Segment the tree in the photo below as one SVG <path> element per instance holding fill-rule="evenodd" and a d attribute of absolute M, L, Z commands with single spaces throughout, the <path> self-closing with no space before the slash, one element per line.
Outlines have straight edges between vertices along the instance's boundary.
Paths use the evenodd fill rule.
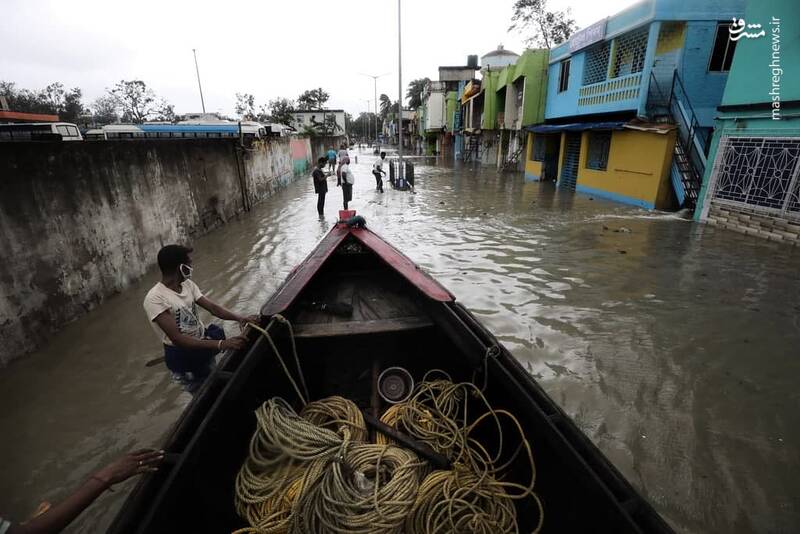
<path fill-rule="evenodd" d="M 406 97 L 409 101 L 408 106 L 412 109 L 417 109 L 422 103 L 422 94 L 426 85 L 431 80 L 426 77 L 424 78 L 412 80 L 409 84 L 407 91 Z"/>
<path fill-rule="evenodd" d="M 379 114 L 381 119 L 385 119 L 387 115 L 391 110 L 392 106 L 392 102 L 390 98 L 385 94 L 381 94 L 379 98 L 379 107 L 380 111 Z"/>
<path fill-rule="evenodd" d="M 349 132 L 354 136 L 360 138 L 368 138 L 374 135 L 375 123 L 375 114 L 371 112 L 361 112 L 355 120 L 351 119 L 350 123 L 347 128 L 348 133 Z"/>
<path fill-rule="evenodd" d="M 93 119 L 96 125 L 101 125 L 110 124 L 120 122 L 116 99 L 109 95 L 99 97 L 91 104 L 90 108 L 93 114 Z"/>
<path fill-rule="evenodd" d="M 277 98 L 270 101 L 268 105 L 268 113 L 263 112 L 267 111 L 262 105 L 262 113 L 265 114 L 268 122 L 281 124 L 288 127 L 293 128 L 293 119 L 294 103 L 292 100 L 285 98 Z"/>
<path fill-rule="evenodd" d="M 257 119 L 257 115 L 255 109 L 255 98 L 252 94 L 244 93 L 236 93 L 236 100 L 235 111 L 241 120 L 252 121 Z"/>
<path fill-rule="evenodd" d="M 527 33 L 534 32 L 525 41 L 527 46 L 541 46 L 548 49 L 565 41 L 578 29 L 575 20 L 571 18 L 571 11 L 568 7 L 565 11 L 547 11 L 547 0 L 516 0 L 513 8 L 512 23 L 508 31 L 516 30 Z"/>
<path fill-rule="evenodd" d="M 14 83 L 2 81 L 0 85 L 0 95 L 5 96 L 11 109 L 15 111 L 34 113 L 43 113 L 59 115 L 60 119 L 66 122 L 77 122 L 79 118 L 85 111 L 82 101 L 82 91 L 78 87 L 67 91 L 61 83 L 57 82 L 49 84 L 46 88 L 38 91 L 33 91 L 26 89 L 17 90 Z"/>
<path fill-rule="evenodd" d="M 308 90 L 300 95 L 297 100 L 297 109 L 302 110 L 319 110 L 323 109 L 324 105 L 329 99 L 330 95 L 321 88 Z"/>
<path fill-rule="evenodd" d="M 152 89 L 148 88 L 142 80 L 121 80 L 113 89 L 107 90 L 108 94 L 115 99 L 117 107 L 121 112 L 123 122 L 128 122 L 139 124 L 151 119 L 164 120 L 174 120 L 174 108 L 162 98 L 157 97 Z"/>

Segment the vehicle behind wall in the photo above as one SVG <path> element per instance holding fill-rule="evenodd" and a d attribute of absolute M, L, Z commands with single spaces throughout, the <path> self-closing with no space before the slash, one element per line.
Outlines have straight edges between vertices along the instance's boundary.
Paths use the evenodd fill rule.
<path fill-rule="evenodd" d="M 83 138 L 77 126 L 73 123 L 57 122 L 50 123 L 16 123 L 0 124 L 0 142 L 29 141 L 81 141 Z"/>

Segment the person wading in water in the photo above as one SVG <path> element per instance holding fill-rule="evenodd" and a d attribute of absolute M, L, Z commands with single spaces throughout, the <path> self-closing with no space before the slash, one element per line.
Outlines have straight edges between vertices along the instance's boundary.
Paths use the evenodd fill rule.
<path fill-rule="evenodd" d="M 320 157 L 317 162 L 317 166 L 312 173 L 313 183 L 315 192 L 318 196 L 317 206 L 317 210 L 320 217 L 324 216 L 324 209 L 325 197 L 328 190 L 327 187 L 327 177 L 323 169 L 325 168 L 326 158 Z"/>
<path fill-rule="evenodd" d="M 162 247 L 156 258 L 163 277 L 146 295 L 143 304 L 148 319 L 155 333 L 163 344 L 166 365 L 172 372 L 172 379 L 182 385 L 187 392 L 194 393 L 215 367 L 214 357 L 218 352 L 228 349 L 240 349 L 245 347 L 247 339 L 242 335 L 226 339 L 222 328 L 216 325 L 205 326 L 198 317 L 197 304 L 219 319 L 237 321 L 242 325 L 247 322 L 258 323 L 259 317 L 254 315 L 246 317 L 230 311 L 205 297 L 198 286 L 191 279 L 193 269 L 190 254 L 194 249 L 174 244 Z"/>
<path fill-rule="evenodd" d="M 341 184 L 343 195 L 343 206 L 346 211 L 348 208 L 348 204 L 352 199 L 352 193 L 354 182 L 354 175 L 352 170 L 350 170 L 349 164 L 350 162 L 349 157 L 345 157 L 341 169 Z"/>
<path fill-rule="evenodd" d="M 383 185 L 382 176 L 386 174 L 382 167 L 386 156 L 386 152 L 381 152 L 380 157 L 376 159 L 375 163 L 373 165 L 373 170 L 372 172 L 376 179 L 376 188 L 379 192 L 383 193 Z"/>

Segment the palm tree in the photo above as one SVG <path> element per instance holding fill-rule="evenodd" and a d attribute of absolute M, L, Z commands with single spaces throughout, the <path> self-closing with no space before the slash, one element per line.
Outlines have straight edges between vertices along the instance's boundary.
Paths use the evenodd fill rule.
<path fill-rule="evenodd" d="M 385 119 L 387 115 L 391 110 L 392 102 L 389 97 L 385 94 L 381 94 L 379 98 L 380 106 L 380 115 L 381 119 Z"/>
<path fill-rule="evenodd" d="M 421 97 L 425 86 L 431 80 L 426 77 L 424 78 L 412 80 L 409 84 L 407 91 L 406 97 L 409 101 L 408 106 L 412 109 L 417 109 L 422 103 Z"/>

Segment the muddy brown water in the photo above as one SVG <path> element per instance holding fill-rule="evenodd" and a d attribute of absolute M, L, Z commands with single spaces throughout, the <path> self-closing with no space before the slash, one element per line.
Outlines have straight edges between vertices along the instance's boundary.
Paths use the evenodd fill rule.
<path fill-rule="evenodd" d="M 392 191 L 376 194 L 370 170 L 372 155 L 359 153 L 352 207 L 367 218 L 368 225 L 433 274 L 487 325 L 637 488 L 680 532 L 796 532 L 800 526 L 800 292 L 800 250 L 688 222 L 673 214 L 648 212 L 584 195 L 559 192 L 549 184 L 525 183 L 519 174 L 498 176 L 493 169 L 457 168 L 430 160 L 417 160 L 417 194 Z M 0 370 L 0 515 L 22 520 L 43 500 L 57 501 L 92 472 L 125 450 L 158 444 L 189 400 L 170 380 L 163 366 L 145 368 L 144 362 L 159 355 L 159 345 L 144 317 L 140 300 L 158 276 L 154 272 L 63 329 L 40 350 Z M 324 221 L 317 218 L 311 179 L 303 177 L 246 215 L 194 242 L 195 279 L 210 298 L 240 312 L 255 312 L 288 273 L 334 223 L 342 192 L 331 181 Z M 101 498 L 68 529 L 69 533 L 101 532 L 111 521 L 133 480 Z"/>

